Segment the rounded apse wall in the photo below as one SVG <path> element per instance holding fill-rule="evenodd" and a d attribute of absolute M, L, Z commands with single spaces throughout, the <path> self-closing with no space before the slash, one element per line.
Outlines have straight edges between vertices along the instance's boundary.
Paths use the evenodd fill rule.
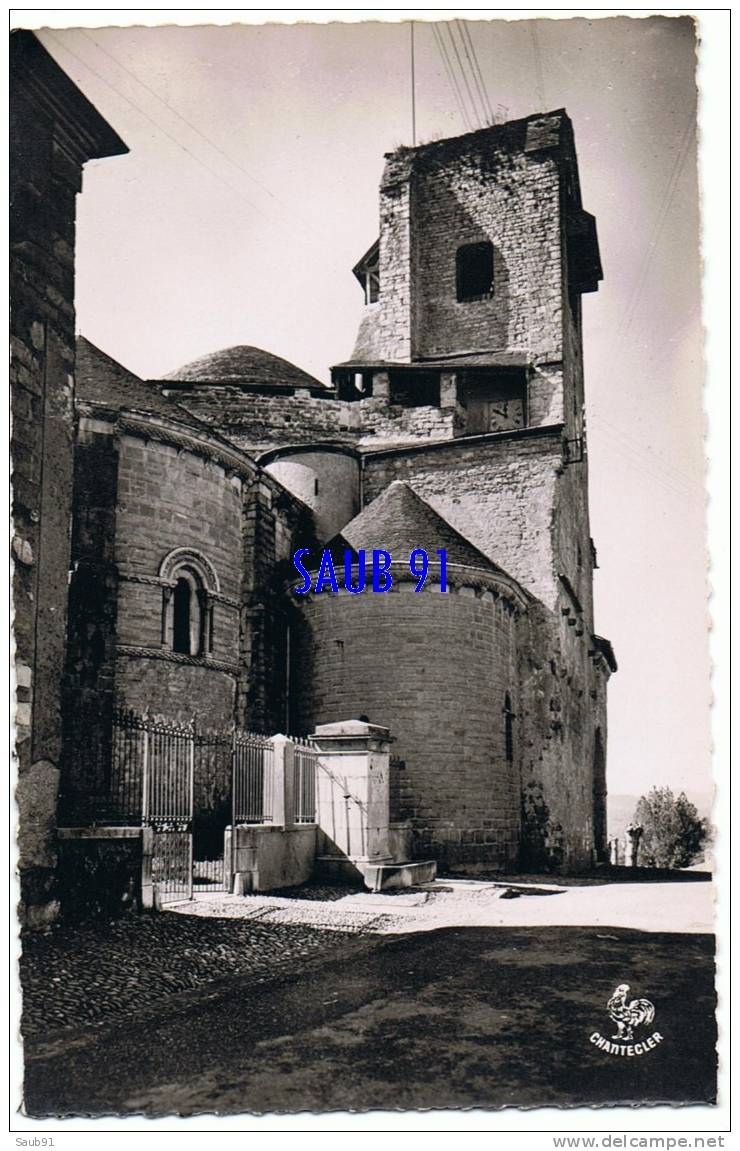
<path fill-rule="evenodd" d="M 118 705 L 186 721 L 193 716 L 204 727 L 227 727 L 233 720 L 239 653 L 243 565 L 243 480 L 199 453 L 160 442 L 127 435 L 119 440 L 117 497 L 114 550 L 120 558 L 117 601 L 115 697 Z M 172 627 L 173 595 L 167 596 L 167 580 L 178 577 L 178 555 L 188 571 L 194 563 L 202 578 L 186 612 L 191 623 L 203 616 L 185 645 L 177 645 Z M 207 608 L 200 604 L 201 593 L 207 599 Z"/>
<path fill-rule="evenodd" d="M 518 855 L 520 806 L 519 753 L 508 713 L 518 708 L 517 615 L 509 601 L 493 592 L 458 586 L 445 594 L 432 590 L 415 593 L 413 584 L 403 582 L 385 594 L 322 593 L 299 599 L 291 626 L 292 669 L 295 729 L 310 732 L 316 724 L 366 716 L 370 722 L 389 727 L 392 738 L 391 821 L 411 821 L 414 858 L 435 857 L 443 865 L 467 868 L 512 866 Z"/>
<path fill-rule="evenodd" d="M 333 451 L 321 450 L 304 451 L 290 449 L 263 464 L 265 470 L 313 511 L 319 540 L 326 542 L 339 532 L 360 511 L 359 472 L 359 461 L 354 455 L 338 450 Z"/>

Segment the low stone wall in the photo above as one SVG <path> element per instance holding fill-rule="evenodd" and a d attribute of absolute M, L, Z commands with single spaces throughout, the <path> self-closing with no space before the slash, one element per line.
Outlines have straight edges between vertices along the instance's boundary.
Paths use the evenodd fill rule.
<path fill-rule="evenodd" d="M 141 908 L 142 828 L 127 828 L 67 828 L 59 830 L 58 857 L 58 886 L 62 917 L 71 921 L 99 918 L 111 918 Z"/>
<path fill-rule="evenodd" d="M 283 827 L 266 825 L 242 826 L 226 830 L 225 847 L 225 861 L 233 860 L 233 889 L 236 894 L 271 890 L 299 885 L 308 881 L 312 874 L 316 852 L 316 824 Z"/>

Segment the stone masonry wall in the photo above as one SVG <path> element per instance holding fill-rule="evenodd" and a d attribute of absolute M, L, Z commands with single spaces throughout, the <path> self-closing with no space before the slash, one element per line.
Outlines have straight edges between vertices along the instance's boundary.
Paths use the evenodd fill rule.
<path fill-rule="evenodd" d="M 232 724 L 270 732 L 286 727 L 286 637 L 284 585 L 295 546 L 316 544 L 311 511 L 245 458 L 226 471 L 203 436 L 189 448 L 183 445 L 189 430 L 139 418 L 140 432 L 133 433 L 124 413 L 81 414 L 76 462 L 73 564 L 69 655 L 67 669 L 67 727 L 65 743 L 65 810 L 84 811 L 84 796 L 105 793 L 104 773 L 114 705 L 162 715 L 185 722 L 195 719 L 198 728 L 223 731 Z M 219 578 L 219 591 L 213 596 L 214 650 L 206 656 L 188 656 L 173 652 L 162 644 L 163 589 L 159 575 L 163 559 L 176 548 L 193 548 L 211 563 Z M 209 780 L 196 779 L 196 796 L 210 788 Z"/>
<path fill-rule="evenodd" d="M 80 169 L 69 162 L 54 142 L 52 120 L 45 120 L 15 91 L 12 132 L 23 149 L 14 152 L 15 177 L 11 222 L 11 359 L 13 503 L 13 618 L 17 691 L 16 723 L 21 893 L 27 923 L 34 927 L 54 917 L 58 911 L 53 878 L 57 859 L 54 837 L 62 736 L 61 691 L 67 611 L 67 575 L 69 566 L 73 428 L 75 195 L 80 186 Z"/>
<path fill-rule="evenodd" d="M 360 463 L 354 453 L 316 450 L 282 454 L 266 466 L 266 471 L 304 503 L 314 514 L 319 540 L 328 541 L 359 512 Z"/>
<path fill-rule="evenodd" d="M 552 534 L 557 481 L 562 459 L 560 431 L 556 428 L 547 434 L 502 436 L 494 441 L 453 441 L 440 447 L 423 447 L 396 453 L 368 454 L 365 459 L 364 500 L 369 503 L 394 480 L 407 480 L 422 498 L 495 563 L 499 565 L 552 609 L 557 605 L 559 592 Z"/>
<path fill-rule="evenodd" d="M 396 785 L 391 819 L 412 821 L 415 858 L 438 857 L 443 867 L 511 867 L 517 860 L 519 837 L 519 764 L 506 761 L 504 705 L 507 691 L 518 715 L 517 621 L 506 601 L 465 588 L 444 594 L 431 590 L 415 595 L 412 584 L 402 583 L 385 595 L 323 594 L 300 601 L 292 629 L 294 658 L 292 672 L 296 730 L 310 731 L 314 724 L 333 721 L 338 716 L 368 716 L 371 722 L 390 727 L 393 754 L 406 764 Z M 517 734 L 514 745 L 518 755 L 522 738 Z M 389 643 L 393 645 L 393 659 L 388 658 Z"/>
<path fill-rule="evenodd" d="M 562 288 L 558 160 L 549 151 L 525 152 L 526 129 L 512 124 L 511 132 L 481 132 L 419 150 L 414 166 L 414 202 L 413 237 L 416 265 L 413 355 L 430 357 L 466 350 L 517 349 L 529 351 L 534 356 L 558 361 L 562 356 L 561 311 Z M 461 245 L 486 240 L 494 245 L 494 290 L 489 299 L 458 302 L 456 296 L 456 251 Z"/>
<path fill-rule="evenodd" d="M 74 475 L 71 565 L 68 607 L 68 635 L 64 687 L 64 743 L 62 764 L 60 821 L 64 826 L 78 821 L 78 812 L 85 810 L 86 796 L 102 793 L 106 762 L 110 753 L 110 733 L 115 700 L 116 645 L 119 587 L 115 555 L 115 535 L 118 483 L 118 442 L 105 421 L 81 420 L 78 425 Z"/>
<path fill-rule="evenodd" d="M 386 443 L 401 443 L 427 439 L 448 439 L 454 436 L 456 429 L 454 408 L 444 409 L 432 406 L 407 407 L 391 404 L 384 400 L 370 398 L 359 402 L 359 408 L 358 447 L 371 448 Z"/>
<path fill-rule="evenodd" d="M 529 639 L 521 653 L 522 698 L 525 704 L 521 720 L 525 741 L 522 759 L 522 865 L 529 870 L 583 867 L 593 863 L 594 839 L 594 760 L 597 729 L 606 741 L 606 680 L 589 654 L 592 649 L 589 635 L 577 636 L 561 617 L 534 606 L 528 614 L 530 628 Z"/>
<path fill-rule="evenodd" d="M 164 392 L 196 416 L 212 426 L 245 451 L 256 454 L 282 444 L 300 444 L 329 439 L 353 441 L 352 429 L 359 418 L 359 411 L 352 412 L 357 405 L 303 394 L 266 395 L 245 391 L 237 386 L 221 384 L 193 384 L 185 391 L 161 382 Z"/>
<path fill-rule="evenodd" d="M 226 385 L 193 384 L 187 391 L 180 392 L 165 386 L 164 391 L 187 409 L 225 435 L 238 447 L 256 456 L 277 446 L 292 446 L 327 441 L 364 445 L 388 442 L 403 442 L 429 438 L 451 438 L 454 433 L 454 410 L 445 410 L 431 406 L 405 407 L 372 397 L 352 402 L 302 395 L 262 395 Z"/>
<path fill-rule="evenodd" d="M 227 726 L 233 716 L 239 641 L 239 607 L 241 592 L 242 478 L 227 474 L 220 464 L 154 439 L 147 441 L 132 435 L 122 435 L 119 442 L 118 504 L 115 555 L 119 575 L 118 648 L 116 694 L 119 705 L 185 719 L 194 714 L 201 723 Z M 217 601 L 214 605 L 214 642 L 212 661 L 231 666 L 233 673 L 207 666 L 205 660 L 198 667 L 176 662 L 174 654 L 168 662 L 148 658 L 143 649 L 161 650 L 162 587 L 139 579 L 156 579 L 166 554 L 179 547 L 192 547 L 207 557 L 218 575 L 221 595 L 233 602 Z"/>
<path fill-rule="evenodd" d="M 387 156 L 380 192 L 380 233 L 379 250 L 380 299 L 378 305 L 368 305 L 366 321 L 361 326 L 352 359 L 407 362 L 412 358 L 413 250 L 411 227 L 413 192 L 411 154 L 405 150 Z"/>

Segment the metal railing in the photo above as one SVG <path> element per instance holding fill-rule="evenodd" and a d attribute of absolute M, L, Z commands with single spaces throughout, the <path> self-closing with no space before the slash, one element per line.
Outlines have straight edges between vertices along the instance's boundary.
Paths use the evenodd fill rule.
<path fill-rule="evenodd" d="M 143 795 L 142 818 L 144 822 L 156 821 L 174 825 L 189 824 L 192 819 L 193 806 L 195 732 L 193 724 L 182 726 L 176 723 L 162 720 L 144 720 L 143 760 Z"/>
<path fill-rule="evenodd" d="M 318 752 L 307 740 L 300 738 L 294 738 L 293 778 L 294 818 L 294 823 L 315 823 L 316 811 L 316 778 L 318 759 Z"/>
<path fill-rule="evenodd" d="M 274 750 L 270 738 L 253 733 L 237 730 L 233 734 L 233 792 L 232 805 L 234 825 L 242 823 L 270 823 L 273 819 L 273 796 Z"/>
<path fill-rule="evenodd" d="M 77 741 L 82 749 L 76 760 L 77 775 L 67 789 L 64 806 L 66 823 L 147 824 L 167 825 L 174 830 L 192 826 L 194 813 L 197 828 L 228 824 L 269 824 L 275 820 L 275 787 L 283 776 L 275 776 L 275 749 L 271 737 L 240 729 L 206 731 L 196 728 L 194 721 L 184 723 L 120 708 L 115 710 L 105 733 L 100 722 L 90 724 L 89 735 Z M 315 822 L 317 751 L 305 738 L 290 737 L 293 748 L 292 786 L 294 810 L 291 814 L 295 823 Z"/>

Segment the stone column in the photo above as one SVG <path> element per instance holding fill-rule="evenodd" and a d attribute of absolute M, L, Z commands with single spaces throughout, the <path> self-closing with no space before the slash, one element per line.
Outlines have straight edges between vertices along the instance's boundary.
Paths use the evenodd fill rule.
<path fill-rule="evenodd" d="M 273 752 L 273 772 L 272 825 L 276 827 L 292 825 L 295 821 L 294 808 L 294 745 L 288 737 L 278 734 L 272 738 Z"/>
<path fill-rule="evenodd" d="M 456 408 L 457 404 L 457 374 L 450 372 L 442 372 L 440 376 L 440 409 Z"/>
<path fill-rule="evenodd" d="M 390 400 L 390 386 L 389 373 L 386 371 L 378 371 L 373 373 L 372 380 L 372 398 L 384 400 L 387 404 Z"/>
<path fill-rule="evenodd" d="M 317 870 L 327 876 L 350 879 L 364 878 L 368 868 L 392 862 L 389 840 L 389 758 L 390 736 L 387 728 L 357 720 L 318 725 L 311 738 L 320 752 L 317 779 L 317 821 L 319 828 Z"/>

